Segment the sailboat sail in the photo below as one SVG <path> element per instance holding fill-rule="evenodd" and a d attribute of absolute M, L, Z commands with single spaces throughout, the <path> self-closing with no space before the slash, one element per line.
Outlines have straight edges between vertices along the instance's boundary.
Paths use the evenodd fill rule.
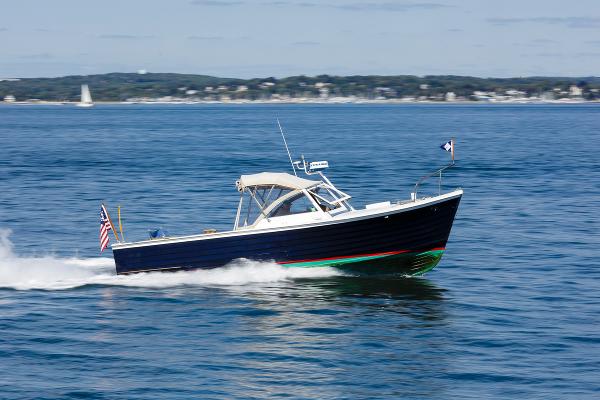
<path fill-rule="evenodd" d="M 81 87 L 81 103 L 84 104 L 93 104 L 91 94 L 89 88 L 87 84 L 83 84 Z"/>

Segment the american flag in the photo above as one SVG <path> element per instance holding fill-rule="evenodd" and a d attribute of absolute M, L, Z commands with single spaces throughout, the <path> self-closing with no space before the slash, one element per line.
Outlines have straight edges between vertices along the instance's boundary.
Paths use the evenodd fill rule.
<path fill-rule="evenodd" d="M 108 246 L 109 242 L 109 237 L 108 233 L 111 229 L 111 224 L 109 219 L 108 214 L 104 205 L 101 205 L 100 216 L 100 236 L 99 234 L 100 242 L 100 250 L 101 252 Z"/>

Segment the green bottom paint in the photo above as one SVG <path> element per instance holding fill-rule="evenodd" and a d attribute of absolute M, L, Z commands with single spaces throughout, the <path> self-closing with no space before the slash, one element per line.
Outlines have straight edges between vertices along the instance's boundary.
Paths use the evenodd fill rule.
<path fill-rule="evenodd" d="M 441 249 L 422 252 L 410 252 L 395 254 L 367 255 L 363 256 L 326 259 L 324 260 L 306 261 L 286 263 L 282 266 L 289 267 L 334 267 L 344 271 L 371 275 L 392 274 L 411 275 L 415 276 L 424 274 L 434 268 L 439 262 L 442 257 L 444 250 Z"/>

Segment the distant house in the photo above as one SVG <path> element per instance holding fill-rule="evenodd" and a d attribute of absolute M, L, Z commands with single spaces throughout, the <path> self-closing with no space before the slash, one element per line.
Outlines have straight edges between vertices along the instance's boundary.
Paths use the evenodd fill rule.
<path fill-rule="evenodd" d="M 262 89 L 264 89 L 275 86 L 275 83 L 271 82 L 263 82 L 259 84 L 259 87 Z"/>
<path fill-rule="evenodd" d="M 445 101 L 450 102 L 456 101 L 456 94 L 453 92 L 447 92 L 445 95 Z"/>
<path fill-rule="evenodd" d="M 571 85 L 569 89 L 569 94 L 571 97 L 575 97 L 577 98 L 582 97 L 583 93 L 583 89 L 575 85 Z"/>
<path fill-rule="evenodd" d="M 6 95 L 4 98 L 4 102 L 8 103 L 12 103 L 16 101 L 16 99 L 14 95 Z"/>

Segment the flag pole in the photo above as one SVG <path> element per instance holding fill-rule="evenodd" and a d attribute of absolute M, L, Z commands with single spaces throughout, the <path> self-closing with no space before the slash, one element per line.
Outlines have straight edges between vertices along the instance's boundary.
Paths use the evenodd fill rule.
<path fill-rule="evenodd" d="M 120 240 L 115 229 L 115 227 L 113 223 L 107 210 L 106 211 L 106 207 L 103 202 L 102 205 L 102 206 L 105 212 L 109 222 L 111 226 L 111 230 L 112 230 L 115 237 L 118 242 L 120 242 Z"/>
<path fill-rule="evenodd" d="M 455 156 L 455 139 L 453 136 L 451 139 L 451 154 L 452 164 L 454 164 Z"/>
<path fill-rule="evenodd" d="M 122 206 L 118 205 L 118 216 L 119 230 L 121 235 L 121 239 L 122 238 L 124 242 L 125 240 L 122 227 L 121 216 L 121 207 Z"/>

